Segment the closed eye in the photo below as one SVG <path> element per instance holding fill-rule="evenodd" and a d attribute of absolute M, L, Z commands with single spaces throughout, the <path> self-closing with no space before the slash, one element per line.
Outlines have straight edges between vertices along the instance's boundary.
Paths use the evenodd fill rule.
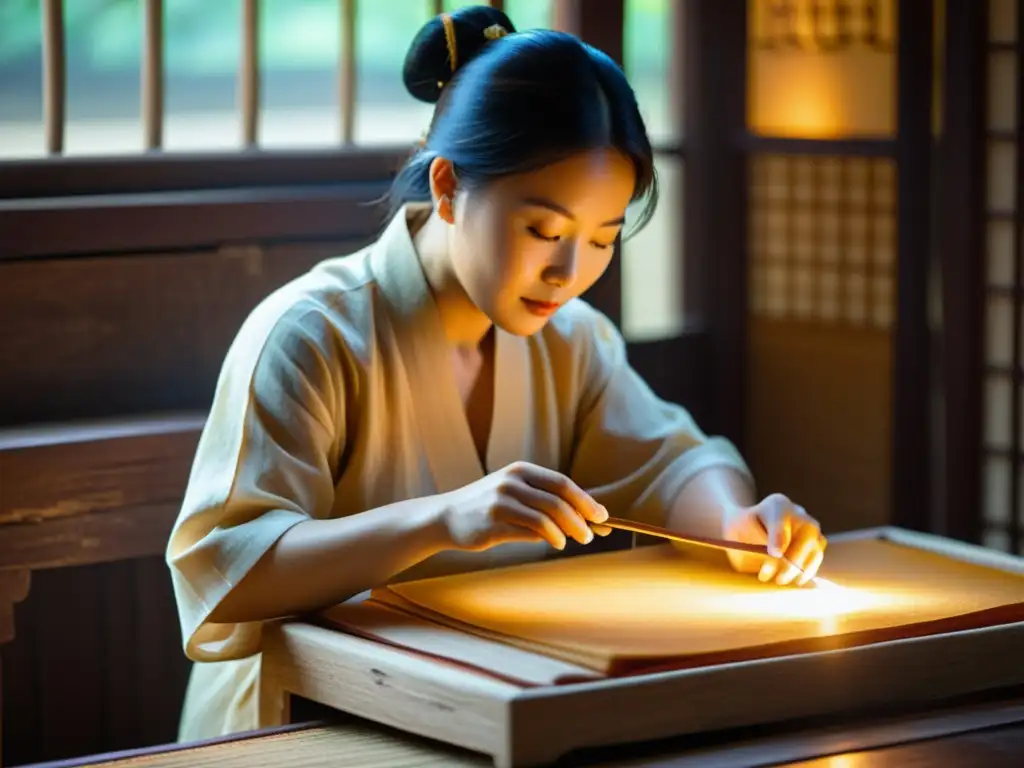
<path fill-rule="evenodd" d="M 527 228 L 531 235 L 541 240 L 548 242 L 557 242 L 560 238 L 560 236 L 553 236 L 549 237 L 544 235 L 534 227 L 531 226 Z"/>
<path fill-rule="evenodd" d="M 558 235 L 552 236 L 546 236 L 534 227 L 531 226 L 526 228 L 530 234 L 538 239 L 547 242 L 558 242 L 562 237 Z M 600 250 L 604 250 L 612 247 L 613 244 L 602 243 L 596 242 L 592 242 L 591 245 Z"/>

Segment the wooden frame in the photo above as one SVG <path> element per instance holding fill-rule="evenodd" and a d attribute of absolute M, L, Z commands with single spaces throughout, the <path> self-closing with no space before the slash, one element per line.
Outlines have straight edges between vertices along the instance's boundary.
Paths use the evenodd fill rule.
<path fill-rule="evenodd" d="M 933 430 L 930 398 L 932 353 L 928 295 L 932 263 L 932 206 L 925 202 L 932 198 L 933 161 L 932 108 L 934 3 L 901 2 L 897 9 L 897 129 L 894 154 L 897 176 L 897 254 L 895 323 L 893 329 L 892 406 L 892 491 L 890 517 L 892 524 L 923 531 L 932 530 L 931 446 Z"/>
<path fill-rule="evenodd" d="M 1024 667 L 1016 663 L 1024 636 L 1024 622 L 882 643 L 846 649 L 545 688 L 527 689 L 394 648 L 296 620 L 268 626 L 265 631 L 260 697 L 260 727 L 287 724 L 290 695 L 300 696 L 383 724 L 490 755 L 499 768 L 547 764 L 576 749 L 652 740 L 712 730 L 782 722 L 816 715 L 847 714 L 888 705 L 921 703 L 1024 684 Z M 851 532 L 836 539 L 872 537 L 1015 573 L 1024 573 L 1024 559 L 930 535 L 892 527 Z M 801 693 L 792 697 L 744 695 L 749 692 L 783 688 Z M 687 702 L 685 707 L 668 706 L 667 702 Z"/>
<path fill-rule="evenodd" d="M 688 325 L 708 332 L 715 352 L 708 372 L 717 393 L 710 428 L 732 440 L 741 452 L 745 450 L 748 298 L 747 255 L 747 161 L 737 145 L 746 121 L 747 11 L 738 14 L 734 4 L 713 0 L 680 0 L 686 11 L 683 46 L 686 109 L 683 118 L 688 152 L 684 184 L 683 236 L 686 264 L 684 309 Z"/>
<path fill-rule="evenodd" d="M 986 50 L 988 3 L 975 0 L 945 0 L 941 123 L 936 152 L 943 179 L 937 192 L 934 242 L 942 272 L 942 315 L 939 363 L 944 423 L 932 445 L 942 445 L 934 459 L 936 481 L 930 531 L 977 544 L 983 539 L 982 496 L 984 366 L 986 155 L 985 129 L 987 102 Z"/>
<path fill-rule="evenodd" d="M 1024 125 L 1024 11 L 1019 0 L 999 3 L 991 0 L 981 5 L 988 18 L 982 18 L 975 53 L 982 83 L 975 87 L 982 104 L 989 106 L 977 120 L 977 192 L 970 209 L 979 227 L 976 252 L 962 255 L 972 260 L 978 277 L 970 292 L 976 301 L 945 325 L 952 328 L 957 322 L 967 324 L 960 335 L 950 334 L 950 349 L 959 353 L 963 377 L 973 377 L 972 386 L 961 391 L 973 400 L 961 404 L 965 413 L 960 426 L 976 428 L 965 436 L 978 439 L 968 446 L 981 456 L 951 459 L 966 482 L 979 482 L 979 491 L 970 503 L 981 512 L 975 531 L 982 541 L 1020 553 L 1024 550 L 1024 475 L 1024 436 L 1010 425 L 1019 425 L 1024 415 L 1024 322 Z"/>

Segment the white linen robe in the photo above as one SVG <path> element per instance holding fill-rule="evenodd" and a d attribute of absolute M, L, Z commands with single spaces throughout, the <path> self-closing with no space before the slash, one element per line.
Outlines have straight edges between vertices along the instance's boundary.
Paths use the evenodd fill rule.
<path fill-rule="evenodd" d="M 397 215 L 377 242 L 352 255 L 329 259 L 267 297 L 245 321 L 226 356 L 167 553 L 187 656 L 194 661 L 178 738 L 189 741 L 256 728 L 261 623 L 219 624 L 207 621 L 211 612 L 285 531 L 302 520 L 350 515 L 405 499 L 448 491 L 472 482 L 516 460 L 527 460 L 568 474 L 615 515 L 658 523 L 685 481 L 712 465 L 748 469 L 727 440 L 705 436 L 684 408 L 659 399 L 627 363 L 622 335 L 606 317 L 580 299 L 565 304 L 539 333 L 523 339 L 496 329 L 492 428 L 483 467 L 478 457 L 456 385 L 439 318 L 412 240 L 413 229 L 427 210 L 409 205 Z M 547 543 L 506 545 L 482 553 L 443 552 L 401 575 L 411 578 L 539 559 L 554 552 Z"/>

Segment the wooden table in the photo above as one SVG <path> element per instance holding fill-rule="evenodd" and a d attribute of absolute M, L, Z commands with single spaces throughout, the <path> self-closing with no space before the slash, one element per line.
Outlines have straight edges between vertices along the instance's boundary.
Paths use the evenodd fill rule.
<path fill-rule="evenodd" d="M 965 703 L 935 711 L 913 714 L 887 714 L 844 723 L 800 723 L 768 734 L 750 731 L 710 734 L 685 744 L 676 742 L 636 745 L 571 756 L 571 765 L 633 766 L 669 766 L 673 768 L 717 768 L 777 765 L 805 768 L 942 768 L 950 766 L 1020 767 L 1024 753 L 1024 690 L 994 700 Z M 255 765 L 325 768 L 343 764 L 351 768 L 416 768 L 420 766 L 483 767 L 490 763 L 483 756 L 415 737 L 365 721 L 339 715 L 330 722 L 308 723 L 191 745 L 171 745 L 148 750 L 39 765 L 34 768 L 245 768 Z M 596 722 L 580 727 L 601 727 Z"/>
<path fill-rule="evenodd" d="M 815 718 L 880 714 L 884 707 L 920 708 L 1024 685 L 1024 667 L 1019 663 L 1024 623 L 1018 621 L 853 646 L 727 663 L 554 685 L 521 683 L 473 668 L 499 670 L 494 655 L 512 650 L 489 649 L 486 653 L 458 639 L 464 634 L 456 631 L 443 643 L 459 664 L 438 659 L 427 645 L 418 652 L 402 647 L 402 636 L 361 636 L 359 619 L 348 625 L 352 632 L 295 619 L 264 626 L 259 725 L 270 728 L 291 722 L 289 702 L 298 696 L 377 723 L 491 756 L 495 768 L 524 768 L 551 764 L 564 755 L 616 745 L 695 736 L 774 723 L 793 723 Z M 949 559 L 1015 573 L 1024 570 L 1024 560 L 933 536 L 887 528 L 851 532 L 841 537 L 853 546 L 881 541 Z M 535 681 L 551 679 L 546 671 L 536 673 Z M 531 660 L 506 661 L 529 668 Z"/>

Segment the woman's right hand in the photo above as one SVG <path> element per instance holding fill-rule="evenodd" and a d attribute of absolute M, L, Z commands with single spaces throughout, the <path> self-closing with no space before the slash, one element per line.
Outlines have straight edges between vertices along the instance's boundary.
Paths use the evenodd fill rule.
<path fill-rule="evenodd" d="M 533 542 L 545 540 L 558 550 L 564 549 L 568 536 L 582 544 L 591 543 L 594 534 L 607 535 L 611 529 L 598 525 L 608 518 L 607 510 L 576 485 L 571 479 L 556 471 L 525 462 L 516 462 L 464 487 L 441 495 L 444 525 L 452 545 L 461 550 L 479 551 L 510 542 Z"/>

